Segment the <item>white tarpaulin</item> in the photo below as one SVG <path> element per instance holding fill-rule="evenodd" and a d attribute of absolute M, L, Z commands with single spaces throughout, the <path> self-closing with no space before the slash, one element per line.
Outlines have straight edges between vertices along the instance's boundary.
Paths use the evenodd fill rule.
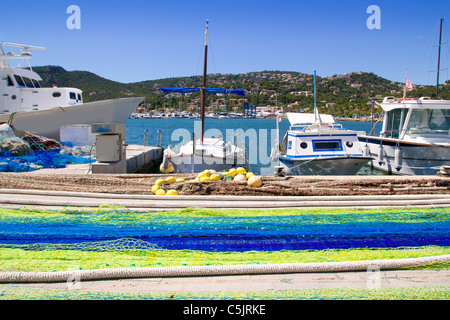
<path fill-rule="evenodd" d="M 310 124 L 318 122 L 315 119 L 315 114 L 303 113 L 286 113 L 286 114 L 291 125 L 306 124 Z M 324 114 L 320 114 L 320 118 L 322 123 L 335 123 L 335 122 L 332 115 Z"/>

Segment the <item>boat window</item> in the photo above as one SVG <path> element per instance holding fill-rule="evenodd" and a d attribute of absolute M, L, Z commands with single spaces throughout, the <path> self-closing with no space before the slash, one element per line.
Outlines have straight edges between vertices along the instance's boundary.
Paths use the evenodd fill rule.
<path fill-rule="evenodd" d="M 14 77 L 16 81 L 19 86 L 25 87 L 25 84 L 20 76 L 16 75 L 14 75 Z"/>
<path fill-rule="evenodd" d="M 59 92 L 53 92 L 52 96 L 56 98 L 57 98 L 61 96 L 61 93 Z"/>
<path fill-rule="evenodd" d="M 449 134 L 450 124 L 450 109 L 412 109 L 411 114 L 410 120 L 408 125 L 407 132 L 413 134 L 435 133 L 440 134 Z"/>
<path fill-rule="evenodd" d="M 30 80 L 32 81 L 35 88 L 41 88 L 41 87 L 38 81 L 33 79 Z"/>
<path fill-rule="evenodd" d="M 82 97 L 81 94 L 78 93 L 77 95 L 77 99 L 81 102 L 82 101 Z"/>
<path fill-rule="evenodd" d="M 344 150 L 342 148 L 341 140 L 334 140 L 330 141 L 313 141 L 313 150 L 316 151 L 340 151 Z"/>
<path fill-rule="evenodd" d="M 76 100 L 76 94 L 74 92 L 70 92 L 69 94 L 69 98 L 73 100 Z"/>
<path fill-rule="evenodd" d="M 404 114 L 405 113 L 401 111 L 404 109 L 395 109 L 388 112 L 388 125 L 386 135 L 390 138 L 398 138 L 401 128 L 400 128 L 402 120 L 402 114 Z"/>
<path fill-rule="evenodd" d="M 34 86 L 31 80 L 32 79 L 26 78 L 28 77 L 23 77 L 23 79 L 26 85 L 26 87 L 30 88 L 34 88 Z"/>
<path fill-rule="evenodd" d="M 11 77 L 8 75 L 7 78 L 7 85 L 10 86 L 14 86 L 14 83 Z"/>

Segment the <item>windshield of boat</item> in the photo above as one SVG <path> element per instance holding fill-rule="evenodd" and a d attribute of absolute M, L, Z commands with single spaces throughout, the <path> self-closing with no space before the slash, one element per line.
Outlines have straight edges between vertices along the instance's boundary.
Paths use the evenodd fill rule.
<path fill-rule="evenodd" d="M 411 115 L 410 120 L 407 127 L 407 134 L 449 134 L 450 124 L 450 109 L 411 109 Z"/>

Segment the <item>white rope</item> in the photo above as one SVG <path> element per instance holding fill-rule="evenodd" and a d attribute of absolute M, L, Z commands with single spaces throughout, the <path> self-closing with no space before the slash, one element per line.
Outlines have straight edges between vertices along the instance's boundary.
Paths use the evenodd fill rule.
<path fill-rule="evenodd" d="M 333 272 L 366 271 L 370 268 L 376 267 L 382 270 L 396 269 L 401 268 L 432 264 L 441 262 L 450 261 L 450 254 L 445 255 L 417 258 L 399 259 L 370 260 L 339 262 L 305 263 L 273 264 L 255 265 L 205 266 L 159 267 L 127 268 L 94 269 L 90 270 L 65 271 L 57 272 L 0 272 L 0 283 L 38 283 L 65 282 L 74 278 L 80 281 L 105 280 L 135 278 L 172 277 L 211 276 L 238 275 L 272 274 L 295 273 L 314 273 Z"/>

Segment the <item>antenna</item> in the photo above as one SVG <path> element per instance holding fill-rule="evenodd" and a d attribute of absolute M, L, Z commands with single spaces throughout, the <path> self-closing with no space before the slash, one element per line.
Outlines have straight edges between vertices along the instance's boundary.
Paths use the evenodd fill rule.
<path fill-rule="evenodd" d="M 2 43 L 6 46 L 22 48 L 27 51 L 32 50 L 40 50 L 44 51 L 47 50 L 46 48 L 42 47 L 28 45 L 18 44 L 6 42 Z"/>
<path fill-rule="evenodd" d="M 440 68 L 440 60 L 441 50 L 442 42 L 441 44 L 442 34 L 442 29 L 443 19 L 441 16 L 440 23 L 440 29 L 439 38 L 438 59 L 437 72 L 436 91 L 436 99 L 438 99 L 439 91 L 439 86 Z"/>
<path fill-rule="evenodd" d="M 12 53 L 9 53 L 5 55 L 2 48 L 1 47 L 1 42 L 0 45 L 0 56 L 1 60 L 5 60 L 6 61 L 0 63 L 0 68 L 8 68 L 9 66 L 7 60 L 10 59 L 27 59 L 29 65 L 31 70 L 32 70 L 31 66 L 28 59 L 31 58 L 31 50 L 39 50 L 44 51 L 48 49 L 41 47 L 28 45 L 5 42 L 4 41 L 3 45 L 11 47 L 14 47 L 23 48 L 19 51 L 21 51 L 21 55 L 16 55 Z"/>

